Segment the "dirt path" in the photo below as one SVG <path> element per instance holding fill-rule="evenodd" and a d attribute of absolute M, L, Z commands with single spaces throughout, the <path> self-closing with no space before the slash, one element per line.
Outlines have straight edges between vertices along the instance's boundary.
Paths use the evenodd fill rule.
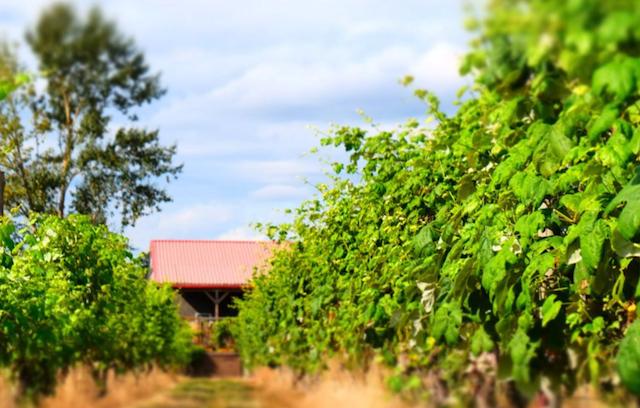
<path fill-rule="evenodd" d="M 282 401 L 257 389 L 249 382 L 242 380 L 187 379 L 175 387 L 141 404 L 137 404 L 130 408 L 292 408 L 291 404 L 286 404 Z"/>

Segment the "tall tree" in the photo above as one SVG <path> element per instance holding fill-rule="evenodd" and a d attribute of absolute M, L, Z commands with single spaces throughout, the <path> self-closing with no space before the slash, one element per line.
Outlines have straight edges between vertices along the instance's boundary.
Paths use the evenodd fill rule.
<path fill-rule="evenodd" d="M 0 43 L 0 101 L 4 100 L 13 92 L 21 86 L 28 82 L 29 78 L 25 73 L 18 73 L 18 65 L 9 45 L 5 43 Z"/>
<path fill-rule="evenodd" d="M 122 226 L 133 225 L 139 217 L 159 209 L 160 204 L 171 200 L 166 191 L 156 184 L 159 178 L 174 179 L 183 167 L 172 164 L 176 146 L 164 146 L 160 144 L 157 130 L 149 131 L 132 125 L 138 118 L 132 110 L 160 98 L 166 91 L 160 86 L 159 74 L 152 74 L 143 54 L 136 47 L 133 41 L 120 33 L 114 22 L 107 20 L 97 8 L 92 9 L 85 19 L 80 18 L 72 7 L 66 4 L 55 4 L 44 11 L 34 28 L 27 33 L 27 41 L 38 60 L 46 85 L 41 93 L 34 88 L 6 100 L 0 108 L 0 141 L 5 152 L 1 162 L 7 174 L 7 205 L 20 205 L 24 214 L 33 211 L 58 214 L 62 218 L 68 211 L 89 214 L 95 222 L 105 222 L 109 216 L 120 215 Z M 112 115 L 119 115 L 130 123 L 111 132 Z M 25 109 L 31 113 L 31 122 L 26 124 L 24 120 Z"/>

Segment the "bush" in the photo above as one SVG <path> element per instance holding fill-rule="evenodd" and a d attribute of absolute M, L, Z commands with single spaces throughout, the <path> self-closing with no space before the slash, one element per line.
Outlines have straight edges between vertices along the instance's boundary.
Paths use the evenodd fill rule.
<path fill-rule="evenodd" d="M 15 223 L 4 220 L 0 226 L 1 255 L 0 260 L 0 367 L 7 367 L 24 389 L 39 393 L 52 391 L 56 375 L 77 364 L 92 366 L 97 376 L 109 369 L 125 371 L 157 364 L 163 367 L 182 366 L 188 363 L 191 351 L 191 332 L 179 317 L 171 288 L 146 280 L 146 270 L 139 259 L 133 256 L 124 237 L 109 232 L 106 227 L 93 225 L 88 216 L 72 215 L 65 220 L 52 216 L 34 216 L 26 229 L 16 232 Z"/>
<path fill-rule="evenodd" d="M 228 317 L 211 324 L 211 342 L 210 346 L 217 351 L 236 351 L 236 346 L 235 341 L 232 334 L 235 323 L 235 319 L 231 317 Z"/>

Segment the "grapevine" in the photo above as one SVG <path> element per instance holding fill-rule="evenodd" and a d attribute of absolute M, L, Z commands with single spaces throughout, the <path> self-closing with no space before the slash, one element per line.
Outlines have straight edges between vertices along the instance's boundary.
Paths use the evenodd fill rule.
<path fill-rule="evenodd" d="M 396 390 L 416 388 L 414 379 L 435 371 L 455 389 L 472 390 L 470 368 L 487 355 L 495 356 L 495 371 L 482 374 L 515 384 L 523 395 L 531 396 L 547 382 L 557 391 L 569 392 L 586 383 L 600 390 L 622 381 L 631 392 L 640 392 L 640 346 L 637 340 L 636 301 L 640 293 L 640 31 L 640 3 L 633 1 L 590 1 L 492 0 L 485 18 L 469 25 L 479 33 L 462 65 L 462 74 L 474 74 L 475 85 L 460 92 L 457 113 L 445 116 L 435 95 L 421 89 L 414 92 L 426 104 L 432 127 L 412 118 L 392 131 L 337 125 L 322 137 L 321 144 L 341 147 L 350 155 L 347 161 L 334 163 L 329 182 L 318 185 L 316 197 L 294 210 L 291 224 L 265 226 L 273 239 L 293 242 L 273 258 L 267 273 L 257 274 L 245 300 L 241 302 L 234 336 L 247 365 L 289 366 L 304 373 L 318 372 L 332 358 L 339 358 L 349 368 L 364 368 L 375 358 L 399 372 L 389 383 Z"/>

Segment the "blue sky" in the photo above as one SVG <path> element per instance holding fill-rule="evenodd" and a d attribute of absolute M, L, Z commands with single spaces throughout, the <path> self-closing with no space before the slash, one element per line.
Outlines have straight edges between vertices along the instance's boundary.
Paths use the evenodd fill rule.
<path fill-rule="evenodd" d="M 138 249 L 146 250 L 150 239 L 252 239 L 259 236 L 248 225 L 252 222 L 281 221 L 285 216 L 277 209 L 291 208 L 312 197 L 313 189 L 303 183 L 301 176 L 313 182 L 323 180 L 317 156 L 302 155 L 320 142 L 308 125 L 326 130 L 330 123 L 363 124 L 355 109 L 360 109 L 386 127 L 413 117 L 424 118 L 425 106 L 411 96 L 411 92 L 397 84 L 398 79 L 408 74 L 416 76 L 416 85 L 436 92 L 447 108 L 459 87 L 470 82 L 457 76 L 457 67 L 470 39 L 462 28 L 462 2 L 452 1 L 326 0 L 322 1 L 266 0 L 180 0 L 112 0 L 99 3 L 107 15 L 115 19 L 124 33 L 133 37 L 145 54 L 153 71 L 160 71 L 168 93 L 164 98 L 140 111 L 138 126 L 159 128 L 163 143 L 178 143 L 177 162 L 185 164 L 180 178 L 166 187 L 175 201 L 164 205 L 163 211 L 141 219 L 135 227 L 124 230 Z M 0 33 L 14 40 L 22 40 L 26 28 L 34 22 L 46 1 L 2 0 L 0 7 Z M 95 3 L 82 1 L 74 3 L 82 10 Z M 32 61 L 25 46 L 20 49 L 25 61 Z M 113 122 L 114 128 L 125 123 Z"/>

